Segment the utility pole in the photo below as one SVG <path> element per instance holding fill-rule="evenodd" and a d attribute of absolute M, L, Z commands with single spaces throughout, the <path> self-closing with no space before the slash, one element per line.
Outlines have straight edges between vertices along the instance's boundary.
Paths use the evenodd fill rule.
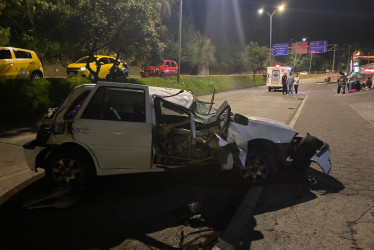
<path fill-rule="evenodd" d="M 181 43 L 182 27 L 182 12 L 183 0 L 180 0 L 180 4 L 179 21 L 179 38 L 178 55 L 178 65 L 177 80 L 178 84 L 180 81 L 180 72 L 181 64 L 180 66 L 181 58 Z"/>
<path fill-rule="evenodd" d="M 312 53 L 310 53 L 310 60 L 309 73 L 310 75 L 311 71 L 312 59 Z"/>
<path fill-rule="evenodd" d="M 337 48 L 338 44 L 334 44 L 334 51 L 333 60 L 332 69 L 332 73 L 334 73 L 335 59 L 335 55 Z"/>
<path fill-rule="evenodd" d="M 349 75 L 350 71 L 350 49 L 351 45 L 348 45 L 348 55 L 347 70 L 347 75 Z"/>
<path fill-rule="evenodd" d="M 275 10 L 274 12 L 270 14 L 270 13 L 267 12 L 267 14 L 270 18 L 270 43 L 269 41 L 270 47 L 269 45 L 270 53 L 270 66 L 272 66 L 273 53 L 272 52 L 272 18 L 275 13 Z"/>

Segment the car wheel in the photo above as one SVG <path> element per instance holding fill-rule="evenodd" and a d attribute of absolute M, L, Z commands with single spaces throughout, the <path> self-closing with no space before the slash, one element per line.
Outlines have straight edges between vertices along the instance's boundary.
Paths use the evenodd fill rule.
<path fill-rule="evenodd" d="M 295 154 L 292 165 L 294 169 L 295 172 L 301 176 L 305 175 L 311 163 L 310 158 L 314 157 L 313 156 L 316 152 L 319 147 L 320 141 L 319 139 L 313 136 L 309 135 L 308 135 L 302 139 L 295 153 Z"/>
<path fill-rule="evenodd" d="M 268 87 L 268 92 L 271 92 L 272 88 L 270 87 Z"/>
<path fill-rule="evenodd" d="M 42 73 L 38 72 L 34 72 L 32 73 L 30 78 L 33 79 L 39 79 L 43 78 L 43 77 Z"/>
<path fill-rule="evenodd" d="M 52 185 L 63 186 L 86 186 L 93 182 L 96 176 L 96 173 L 93 166 L 91 165 L 89 160 L 82 156 L 74 153 L 68 152 L 65 153 L 61 152 L 57 152 L 51 156 L 47 163 L 45 171 L 46 177 Z"/>
<path fill-rule="evenodd" d="M 277 170 L 276 164 L 274 158 L 267 151 L 259 150 L 254 154 L 248 154 L 246 160 L 245 167 L 239 167 L 239 172 L 241 177 L 252 184 L 257 185 L 265 185 L 271 182 L 275 178 Z"/>
<path fill-rule="evenodd" d="M 161 78 L 165 78 L 165 73 L 163 72 L 161 72 L 160 76 Z"/>

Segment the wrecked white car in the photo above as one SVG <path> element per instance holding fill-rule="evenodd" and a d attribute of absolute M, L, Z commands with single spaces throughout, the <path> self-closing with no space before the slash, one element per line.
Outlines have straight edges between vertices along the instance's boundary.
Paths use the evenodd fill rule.
<path fill-rule="evenodd" d="M 89 184 L 96 176 L 157 171 L 176 167 L 217 163 L 222 165 L 222 169 L 236 171 L 249 182 L 266 184 L 275 177 L 280 166 L 288 165 L 301 173 L 306 171 L 312 161 L 320 165 L 324 173 L 328 174 L 331 167 L 329 145 L 308 134 L 302 138 L 293 129 L 282 123 L 264 118 L 248 117 L 232 113 L 229 105 L 225 101 L 216 111 L 213 107 L 214 94 L 211 103 L 200 102 L 191 91 L 122 83 L 100 82 L 96 84 L 86 84 L 75 88 L 66 99 L 60 108 L 50 109 L 41 124 L 36 139 L 27 143 L 23 147 L 28 164 L 34 172 L 39 168 L 45 168 L 47 178 L 59 185 L 68 185 L 72 183 Z"/>

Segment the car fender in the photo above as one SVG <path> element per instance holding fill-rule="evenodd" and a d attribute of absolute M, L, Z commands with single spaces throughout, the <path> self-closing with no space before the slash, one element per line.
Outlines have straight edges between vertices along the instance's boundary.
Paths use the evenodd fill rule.
<path fill-rule="evenodd" d="M 228 128 L 228 132 L 227 141 L 229 143 L 235 142 L 238 146 L 240 150 L 240 159 L 243 163 L 247 154 L 248 150 L 248 142 L 253 140 L 260 139 L 272 142 L 276 144 L 286 144 L 291 142 L 294 136 L 298 133 L 288 126 L 283 123 L 273 120 L 264 118 L 252 117 L 248 117 L 248 125 L 243 125 L 233 122 L 231 122 Z"/>

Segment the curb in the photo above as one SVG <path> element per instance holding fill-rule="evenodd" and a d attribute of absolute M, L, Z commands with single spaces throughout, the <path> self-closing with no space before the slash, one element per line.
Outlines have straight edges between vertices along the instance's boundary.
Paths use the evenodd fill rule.
<path fill-rule="evenodd" d="M 44 177 L 44 172 L 38 172 L 30 178 L 20 183 L 2 195 L 0 197 L 0 206 L 2 205 L 11 198 L 18 193 L 28 186 Z"/>
<path fill-rule="evenodd" d="M 263 189 L 263 186 L 255 186 L 250 188 L 245 197 L 243 201 L 238 208 L 235 213 L 233 217 L 224 231 L 218 242 L 212 249 L 215 250 L 223 249 L 228 250 L 234 250 L 240 239 L 247 224 L 249 219 L 251 216 Z"/>

